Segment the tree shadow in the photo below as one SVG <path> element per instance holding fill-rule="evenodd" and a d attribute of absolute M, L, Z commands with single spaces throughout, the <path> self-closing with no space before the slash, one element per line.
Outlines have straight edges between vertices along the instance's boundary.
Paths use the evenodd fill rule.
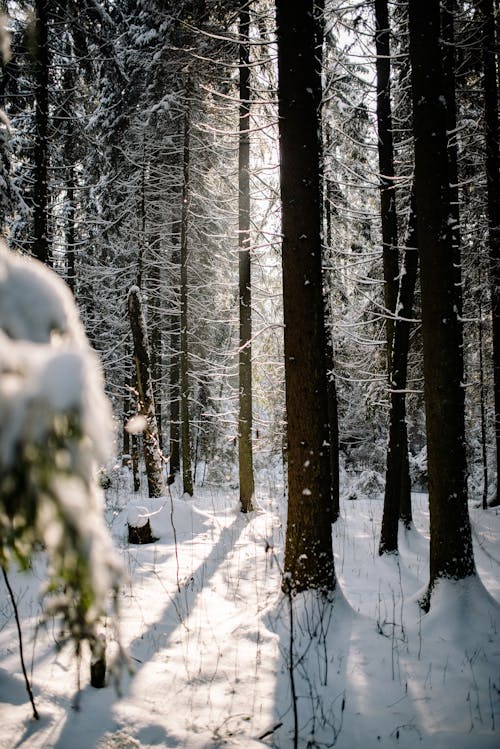
<path fill-rule="evenodd" d="M 237 515 L 230 525 L 223 527 L 218 538 L 207 557 L 201 562 L 193 573 L 173 594 L 159 617 L 146 628 L 139 637 L 131 642 L 129 649 L 133 665 L 133 672 L 122 674 L 119 693 L 111 686 L 101 690 L 94 689 L 89 685 L 83 688 L 77 697 L 82 709 L 67 713 L 64 726 L 57 740 L 54 744 L 54 749 L 66 749 L 70 746 L 82 746 L 81 741 L 82 732 L 85 733 L 85 746 L 94 749 L 102 739 L 107 742 L 101 745 L 105 747 L 121 746 L 109 742 L 105 735 L 118 728 L 111 715 L 114 704 L 130 697 L 134 682 L 146 664 L 153 659 L 158 651 L 166 649 L 174 633 L 193 609 L 199 595 L 232 550 L 244 529 L 247 521 Z M 154 742 L 150 738 L 149 743 L 159 743 L 163 746 L 176 746 L 161 726 L 156 726 Z M 26 746 L 37 726 L 30 723 L 26 725 L 25 732 L 16 747 Z M 161 594 L 167 596 L 166 587 L 161 587 Z M 157 637 L 160 629 L 162 634 L 160 645 Z M 91 722 L 93 714 L 96 720 Z M 144 641 L 149 645 L 144 648 Z M 75 744 L 77 737 L 80 742 Z M 141 731 L 147 730 L 142 726 Z M 131 742 L 136 740 L 130 737 Z"/>

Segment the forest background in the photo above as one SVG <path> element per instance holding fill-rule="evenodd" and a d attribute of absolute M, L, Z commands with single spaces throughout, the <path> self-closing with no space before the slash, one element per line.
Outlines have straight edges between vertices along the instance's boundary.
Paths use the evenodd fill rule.
<path fill-rule="evenodd" d="M 3 113 L 0 211 L 11 250 L 36 257 L 62 277 L 71 289 L 92 347 L 98 352 L 117 431 L 115 460 L 101 471 L 101 483 L 110 490 L 129 468 L 135 492 L 159 498 L 172 483 L 188 498 L 201 486 L 238 487 L 242 513 L 252 513 L 258 475 L 283 474 L 289 503 L 282 589 L 287 596 L 312 589 L 327 595 L 336 589 L 329 526 L 339 518 L 341 502 L 384 494 L 379 555 L 397 554 L 399 530 L 412 528 L 411 490 L 430 490 L 430 578 L 420 605 L 428 611 L 437 581 L 475 576 L 468 506 L 477 502 L 488 512 L 498 505 L 496 467 L 500 441 L 500 358 L 498 288 L 499 224 L 497 6 L 493 3 L 431 3 L 425 12 L 414 3 L 312 3 L 292 12 L 281 3 L 267 3 L 41 2 L 5 4 L 11 51 L 3 59 L 1 91 Z M 310 286 L 311 297 L 296 292 Z M 301 451 L 306 441 L 312 460 Z"/>

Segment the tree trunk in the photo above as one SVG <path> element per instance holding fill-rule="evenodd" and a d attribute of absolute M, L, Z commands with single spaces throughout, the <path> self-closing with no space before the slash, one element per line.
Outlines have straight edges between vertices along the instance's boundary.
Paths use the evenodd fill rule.
<path fill-rule="evenodd" d="M 163 449 L 162 422 L 162 409 L 163 393 L 162 384 L 163 362 L 162 355 L 161 292 L 161 272 L 159 258 L 160 237 L 156 237 L 150 244 L 148 263 L 148 275 L 149 321 L 151 358 L 151 371 L 160 449 Z"/>
<path fill-rule="evenodd" d="M 483 338 L 483 326 L 482 287 L 481 271 L 479 266 L 478 292 L 479 296 L 478 313 L 478 336 L 479 358 L 480 395 L 481 433 L 481 443 L 483 480 L 482 509 L 487 509 L 488 505 L 487 496 L 488 498 L 488 468 L 487 445 L 486 420 L 486 393 L 484 371 Z"/>
<path fill-rule="evenodd" d="M 184 126 L 183 175 L 181 223 L 180 280 L 180 407 L 183 492 L 193 496 L 192 461 L 190 431 L 189 396 L 189 363 L 188 340 L 188 233 L 190 188 L 189 183 L 190 151 L 190 104 L 188 99 L 186 107 Z M 187 84 L 186 91 L 188 97 L 190 94 L 190 86 Z"/>
<path fill-rule="evenodd" d="M 457 305 L 460 316 L 462 312 L 462 291 L 460 214 L 458 180 L 458 154 L 455 79 L 456 64 L 454 24 L 456 5 L 456 0 L 444 0 L 441 9 L 442 65 L 443 63 L 444 94 L 447 104 L 446 110 L 447 114 L 446 121 L 448 137 L 448 157 L 450 188 L 450 215 L 449 222 L 454 262 Z"/>
<path fill-rule="evenodd" d="M 496 496 L 492 503 L 496 506 L 500 505 L 500 297 L 500 172 L 498 110 L 498 90 L 496 74 L 495 45 L 495 12 L 493 0 L 481 0 L 480 5 L 482 28 L 484 116 L 485 128 L 487 197 L 488 239 L 492 317 L 495 431 L 496 447 L 497 481 Z"/>
<path fill-rule="evenodd" d="M 390 409 L 385 494 L 379 554 L 397 552 L 399 519 L 402 507 L 407 521 L 411 511 L 405 392 L 409 334 L 408 324 L 394 319 L 394 315 L 410 317 L 417 263 L 412 263 L 416 252 L 411 258 L 406 253 L 406 260 L 410 270 L 414 269 L 415 273 L 401 276 L 399 308 L 406 306 L 406 314 L 401 309 L 397 310 L 399 265 L 398 256 L 398 240 L 391 97 L 390 26 L 387 0 L 375 0 L 376 46 L 378 151 L 380 179 L 380 206 L 383 250 L 384 286 L 384 299 L 387 312 L 386 325 L 387 360 L 390 390 Z M 395 338 L 395 330 L 399 326 L 397 348 Z"/>
<path fill-rule="evenodd" d="M 170 454 L 168 478 L 168 483 L 172 484 L 180 471 L 180 367 L 179 363 L 180 349 L 180 316 L 177 302 L 180 298 L 180 289 L 177 284 L 174 288 L 175 300 L 174 309 L 170 317 L 170 438 Z M 179 242 L 181 227 L 181 220 L 176 218 L 172 225 L 172 253 L 171 262 L 174 274 L 179 270 L 180 277 L 180 263 Z M 181 192 L 180 188 L 174 192 L 180 196 Z M 174 211 L 177 206 L 174 200 Z"/>
<path fill-rule="evenodd" d="M 248 39 L 250 18 L 247 0 L 243 0 L 240 10 L 239 21 L 240 44 L 239 95 L 240 102 L 239 115 L 239 225 L 238 229 L 239 245 L 239 397 L 238 442 L 240 503 L 242 513 L 253 511 L 254 480 L 252 442 L 252 349 L 251 345 L 252 331 L 250 240 L 250 143 L 249 138 L 250 116 L 250 80 Z"/>
<path fill-rule="evenodd" d="M 322 284 L 321 207 L 319 113 L 321 94 L 321 74 L 316 55 L 315 42 L 316 36 L 313 0 L 291 3 L 286 0 L 277 0 L 278 76 L 280 151 L 280 170 L 283 242 L 282 246 L 286 403 L 287 417 L 288 511 L 283 586 L 286 591 L 296 592 L 314 588 L 325 592 L 335 589 L 335 579 L 331 537 L 331 475 L 328 445 L 329 435 L 325 352 L 326 346 Z"/>
<path fill-rule="evenodd" d="M 376 47 L 378 150 L 379 161 L 380 201 L 384 281 L 384 301 L 387 312 L 386 323 L 386 333 L 388 372 L 391 373 L 394 323 L 393 316 L 395 312 L 398 292 L 398 241 L 396 203 L 391 100 L 390 67 L 390 32 L 387 0 L 375 0 L 375 9 L 376 31 L 375 37 Z"/>
<path fill-rule="evenodd" d="M 340 512 L 340 485 L 338 403 L 335 376 L 335 364 L 332 325 L 332 313 L 330 297 L 331 284 L 329 282 L 327 267 L 328 266 L 331 243 L 331 182 L 327 178 L 325 170 L 325 152 L 329 151 L 331 135 L 327 122 L 323 128 L 323 116 L 321 107 L 320 124 L 321 131 L 320 146 L 320 172 L 322 201 L 321 206 L 322 215 L 321 219 L 322 241 L 323 291 L 324 318 L 326 341 L 325 357 L 328 409 L 330 467 L 331 477 L 331 523 L 337 522 Z M 323 68 L 324 34 L 324 0 L 316 0 L 315 5 L 316 20 L 315 31 L 316 57 Z"/>
<path fill-rule="evenodd" d="M 68 178 L 66 190 L 67 194 L 67 204 L 68 202 L 66 225 L 66 275 L 68 285 L 74 295 L 76 292 L 76 263 L 75 250 L 76 246 L 75 193 L 75 175 L 73 165 L 68 166 Z"/>
<path fill-rule="evenodd" d="M 410 53 L 412 69 L 413 124 L 415 147 L 415 178 L 418 239 L 421 273 L 423 350 L 424 354 L 424 384 L 427 438 L 430 518 L 430 579 L 427 599 L 423 603 L 429 607 L 434 586 L 440 578 L 461 579 L 475 572 L 467 498 L 467 474 L 464 419 L 463 348 L 462 327 L 457 304 L 456 274 L 453 264 L 453 243 L 450 225 L 450 177 L 447 147 L 447 117 L 441 57 L 440 0 L 429 0 L 425 3 L 409 0 Z"/>
<path fill-rule="evenodd" d="M 33 208 L 33 239 L 32 252 L 35 257 L 46 264 L 51 264 L 49 245 L 48 210 L 49 202 L 48 175 L 48 161 L 49 77 L 48 13 L 48 5 L 47 0 L 36 0 L 35 6 L 36 28 L 36 42 L 34 59 L 35 81 L 35 122 Z"/>
<path fill-rule="evenodd" d="M 137 286 L 132 286 L 128 294 L 128 309 L 133 339 L 139 401 L 139 413 L 146 418 L 146 427 L 143 433 L 144 456 L 150 497 L 161 497 L 164 493 L 164 489 L 161 454 L 159 444 L 153 392 L 146 325 L 141 303 L 140 292 Z"/>
<path fill-rule="evenodd" d="M 384 503 L 379 554 L 392 553 L 398 551 L 398 535 L 399 517 L 408 528 L 412 519 L 411 506 L 406 413 L 406 387 L 410 329 L 418 262 L 414 188 L 412 194 L 403 272 L 402 271 L 394 331 L 392 365 L 390 376 L 390 401 L 389 432 Z"/>

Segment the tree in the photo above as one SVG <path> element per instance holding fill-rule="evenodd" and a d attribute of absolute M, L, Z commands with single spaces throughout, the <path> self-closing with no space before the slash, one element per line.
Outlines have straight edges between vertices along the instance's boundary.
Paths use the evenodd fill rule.
<path fill-rule="evenodd" d="M 9 429 L 3 429 L 0 441 L 0 565 L 5 571 L 14 559 L 25 569 L 41 543 L 49 560 L 45 600 L 47 614 L 61 616 L 78 651 L 86 638 L 93 647 L 99 644 L 99 623 L 107 611 L 109 591 L 114 591 L 116 608 L 121 569 L 102 515 L 102 497 L 94 467 L 109 455 L 112 438 L 111 409 L 104 393 L 100 363 L 89 346 L 69 289 L 55 274 L 39 262 L 13 254 L 2 245 L 0 249 L 0 339 L 2 351 L 0 374 L 0 420 Z"/>
<path fill-rule="evenodd" d="M 465 443 L 462 329 L 457 302 L 456 271 L 453 266 L 453 244 L 450 207 L 450 176 L 447 147 L 447 102 L 444 93 L 439 0 L 430 0 L 425 4 L 409 0 L 409 25 L 412 86 L 417 226 L 421 275 L 425 407 L 427 439 L 430 521 L 430 578 L 428 591 L 424 605 L 430 607 L 433 588 L 441 578 L 460 579 L 475 573 L 470 524 L 467 505 L 467 472 Z"/>
<path fill-rule="evenodd" d="M 239 94 L 240 100 L 239 123 L 239 221 L 238 234 L 239 256 L 239 402 L 238 435 L 239 477 L 241 511 L 245 513 L 253 510 L 254 481 L 252 447 L 252 349 L 251 345 L 252 331 L 250 241 L 250 144 L 249 136 L 250 122 L 249 47 L 248 40 L 250 17 L 247 0 L 243 0 L 240 10 L 239 22 L 240 42 Z"/>
<path fill-rule="evenodd" d="M 390 387 L 389 438 L 387 452 L 387 465 L 383 515 L 379 553 L 391 553 L 397 551 L 399 510 L 402 487 L 402 469 L 408 470 L 408 460 L 404 460 L 401 451 L 407 449 L 407 442 L 402 433 L 406 431 L 405 415 L 399 411 L 403 405 L 400 398 L 394 398 L 396 386 L 394 374 L 394 337 L 395 318 L 400 313 L 396 308 L 399 264 L 398 259 L 398 229 L 397 220 L 391 96 L 390 31 L 387 0 L 375 0 L 375 13 L 376 27 L 375 40 L 376 48 L 378 149 L 380 178 L 380 205 L 382 236 L 384 280 L 384 297 L 386 316 L 387 363 Z"/>
<path fill-rule="evenodd" d="M 390 32 L 387 0 L 375 0 L 375 9 L 376 29 L 375 38 L 377 57 L 376 61 L 377 81 L 377 128 L 378 144 L 382 239 L 384 278 L 384 298 L 387 317 L 386 322 L 387 358 L 389 372 L 391 368 L 394 320 L 398 288 L 398 239 L 395 180 L 391 97 L 390 52 Z"/>
<path fill-rule="evenodd" d="M 49 83 L 48 5 L 47 0 L 36 0 L 35 7 L 35 37 L 33 41 L 34 50 L 33 54 L 35 79 L 35 134 L 34 157 L 33 214 L 33 244 L 32 249 L 33 255 L 43 262 L 50 263 L 48 213 L 49 196 L 48 187 L 48 157 Z"/>
<path fill-rule="evenodd" d="M 139 408 L 139 414 L 145 419 L 144 430 L 144 456 L 150 497 L 161 497 L 164 493 L 164 489 L 162 465 L 152 380 L 148 340 L 146 325 L 141 303 L 140 291 L 137 286 L 132 286 L 129 290 L 127 302 L 133 340 L 138 394 Z"/>
<path fill-rule="evenodd" d="M 189 81 L 186 86 L 186 109 L 184 117 L 183 175 L 182 192 L 181 227 L 180 256 L 180 405 L 183 491 L 192 496 L 193 491 L 191 439 L 190 437 L 189 396 L 189 365 L 188 332 L 188 226 L 189 219 L 190 180 L 190 104 L 191 86 Z"/>
<path fill-rule="evenodd" d="M 317 39 L 313 0 L 296 3 L 277 0 L 278 77 L 280 152 L 280 177 L 282 208 L 282 252 L 287 439 L 288 491 L 288 511 L 284 571 L 284 587 L 294 592 L 309 589 L 334 590 L 335 580 L 331 535 L 331 482 L 325 349 L 326 345 L 322 285 L 320 153 L 318 111 L 321 98 L 321 77 L 315 49 Z"/>
<path fill-rule="evenodd" d="M 412 520 L 411 510 L 411 491 L 409 471 L 408 442 L 406 415 L 406 395 L 409 343 L 414 294 L 417 276 L 418 261 L 415 199 L 413 190 L 412 195 L 403 263 L 393 333 L 393 350 L 391 359 L 389 429 L 387 456 L 386 481 L 384 493 L 384 504 L 379 554 L 397 552 L 399 517 L 408 528 Z"/>
<path fill-rule="evenodd" d="M 500 171 L 498 108 L 498 84 L 496 72 L 496 15 L 493 0 L 481 0 L 479 5 L 482 34 L 483 86 L 487 196 L 488 242 L 492 314 L 492 346 L 493 350 L 495 431 L 497 474 L 497 485 L 496 496 L 492 503 L 496 506 L 500 505 L 500 333 Z"/>

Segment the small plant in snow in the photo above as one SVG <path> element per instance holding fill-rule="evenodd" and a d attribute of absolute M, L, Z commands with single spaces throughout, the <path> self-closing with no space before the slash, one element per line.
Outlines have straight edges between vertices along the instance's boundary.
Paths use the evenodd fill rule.
<path fill-rule="evenodd" d="M 88 343 L 69 289 L 54 273 L 36 261 L 20 257 L 0 245 L 0 472 L 0 565 L 5 571 L 13 558 L 24 568 L 28 567 L 34 550 L 42 544 L 47 553 L 49 564 L 45 595 L 47 614 L 62 616 L 78 651 L 82 640 L 87 639 L 92 647 L 98 642 L 98 623 L 107 610 L 109 591 L 117 591 L 121 573 L 120 566 L 102 517 L 102 493 L 97 480 L 96 463 L 106 458 L 111 441 L 111 413 L 103 388 L 99 363 Z"/>

